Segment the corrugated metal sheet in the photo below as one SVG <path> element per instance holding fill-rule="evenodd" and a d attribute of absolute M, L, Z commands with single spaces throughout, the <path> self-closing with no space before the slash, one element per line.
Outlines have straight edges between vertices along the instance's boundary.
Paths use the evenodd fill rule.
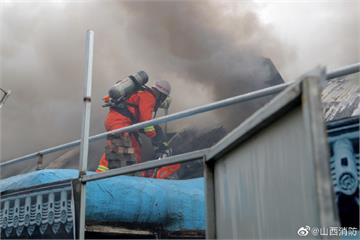
<path fill-rule="evenodd" d="M 360 74 L 356 73 L 345 77 L 332 80 L 329 83 L 325 88 L 322 93 L 323 110 L 325 119 L 327 121 L 339 119 L 347 117 L 358 116 L 360 115 Z"/>
<path fill-rule="evenodd" d="M 221 238 L 234 238 L 238 239 L 249 238 L 263 239 L 268 238 L 284 238 L 295 237 L 300 226 L 319 226 L 316 194 L 313 161 L 307 147 L 304 125 L 300 108 L 290 113 L 285 117 L 249 140 L 220 160 L 215 163 L 216 215 L 217 236 Z"/>
<path fill-rule="evenodd" d="M 328 150 L 324 125 L 320 114 L 321 108 L 319 85 L 320 79 L 324 79 L 324 72 L 321 68 L 306 76 L 296 84 L 286 90 L 257 112 L 230 134 L 211 149 L 206 161 L 207 187 L 207 195 L 208 237 L 223 239 L 285 239 L 296 238 L 300 227 L 311 226 L 320 228 L 322 227 L 339 226 L 329 172 Z"/>

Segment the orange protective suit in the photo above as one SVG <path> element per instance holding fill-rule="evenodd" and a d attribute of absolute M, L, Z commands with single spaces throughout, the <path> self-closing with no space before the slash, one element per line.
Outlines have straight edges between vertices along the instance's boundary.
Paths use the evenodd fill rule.
<path fill-rule="evenodd" d="M 127 102 L 134 105 L 139 106 L 136 108 L 132 107 L 128 107 L 129 111 L 137 118 L 137 122 L 141 122 L 151 120 L 153 113 L 155 109 L 156 101 L 156 97 L 149 91 L 138 91 L 129 98 Z M 133 124 L 131 120 L 114 109 L 110 108 L 109 112 L 105 120 L 105 129 L 109 131 L 129 126 Z M 165 166 L 160 168 L 155 171 L 154 178 L 167 178 L 180 169 L 181 165 L 179 164 L 172 164 L 174 165 Z M 132 148 L 134 149 L 134 153 L 137 164 L 138 163 L 142 162 L 140 145 L 136 137 L 132 134 L 125 133 L 126 137 L 130 137 Z M 101 158 L 96 172 L 99 173 L 109 170 L 109 163 L 106 157 L 106 154 L 104 153 Z M 157 135 L 156 130 L 154 126 L 149 126 L 144 128 L 144 132 L 148 138 L 153 138 Z M 145 176 L 150 177 L 147 172 L 142 172 L 140 176 Z M 104 99 L 106 102 L 106 97 Z"/>
<path fill-rule="evenodd" d="M 128 107 L 129 111 L 135 116 L 138 122 L 148 121 L 152 119 L 152 115 L 156 104 L 156 97 L 149 91 L 138 91 L 129 98 L 127 102 L 137 106 L 137 108 L 133 107 Z M 105 130 L 109 131 L 129 126 L 134 123 L 127 117 L 121 114 L 111 107 L 105 121 Z M 134 150 L 135 158 L 137 163 L 141 162 L 141 151 L 139 143 L 135 136 L 132 134 L 130 134 L 131 144 Z M 109 169 L 108 164 L 105 153 L 104 153 L 100 159 L 100 163 L 96 171 L 97 172 L 104 172 Z M 144 129 L 144 133 L 150 138 L 156 137 L 156 131 L 154 126 L 149 126 Z"/>
<path fill-rule="evenodd" d="M 160 168 L 156 171 L 155 178 L 164 179 L 168 178 L 173 174 L 178 171 L 181 167 L 181 164 L 175 164 L 166 166 Z"/>

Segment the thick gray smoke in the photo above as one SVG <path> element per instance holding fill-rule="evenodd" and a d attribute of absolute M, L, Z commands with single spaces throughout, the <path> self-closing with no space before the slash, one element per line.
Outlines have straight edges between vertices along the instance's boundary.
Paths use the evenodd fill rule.
<path fill-rule="evenodd" d="M 171 81 L 173 86 L 173 104 L 170 112 L 177 111 L 263 87 L 263 81 L 257 81 L 269 74 L 260 57 L 271 58 L 279 69 L 286 68 L 296 59 L 296 51 L 291 47 L 291 43 L 286 44 L 275 35 L 273 29 L 261 22 L 255 12 L 256 8 L 253 3 L 245 3 L 209 1 L 77 1 L 68 1 L 53 3 L 41 2 L 35 3 L 1 3 L 1 86 L 12 90 L 13 94 L 6 105 L 1 111 L 1 161 L 5 160 L 79 138 L 80 134 L 84 61 L 84 37 L 86 29 L 92 29 L 96 32 L 91 129 L 93 134 L 103 130 L 103 119 L 106 113 L 101 107 L 101 99 L 111 85 L 120 78 L 141 69 L 148 72 L 152 81 L 159 78 Z M 220 121 L 231 127 L 238 123 L 231 118 L 235 110 L 233 108 L 225 114 L 209 115 L 189 121 L 182 121 L 178 124 L 170 124 L 171 128 L 176 129 L 182 124 L 196 124 L 211 125 Z M 235 118 L 239 120 L 245 118 L 253 105 L 239 105 Z M 255 71 L 258 77 L 251 76 Z"/>
<path fill-rule="evenodd" d="M 254 12 L 246 5 L 235 15 L 226 15 L 218 8 L 223 6 L 210 2 L 197 1 L 189 2 L 180 1 L 174 2 L 169 2 L 158 3 L 150 2 L 145 3 L 133 2 L 123 3 L 128 19 L 126 29 L 134 38 L 129 39 L 137 48 L 133 51 L 140 56 L 146 53 L 144 60 L 148 62 L 162 63 L 161 67 L 157 69 L 165 76 L 175 73 L 179 78 L 179 82 L 183 85 L 178 88 L 178 101 L 190 92 L 194 83 L 200 83 L 204 90 L 210 93 L 213 99 L 217 100 L 266 87 L 265 82 L 271 74 L 268 68 L 264 67 L 263 56 L 273 58 L 278 64 L 282 65 L 285 59 L 292 59 L 292 53 L 286 46 L 276 39 L 266 27 L 260 23 Z M 260 104 L 248 103 L 235 108 L 231 108 L 222 120 L 229 127 L 237 125 L 241 119 L 246 117 Z M 196 98 L 196 93 L 193 94 L 191 99 Z M 172 79 L 171 75 L 167 78 Z"/>

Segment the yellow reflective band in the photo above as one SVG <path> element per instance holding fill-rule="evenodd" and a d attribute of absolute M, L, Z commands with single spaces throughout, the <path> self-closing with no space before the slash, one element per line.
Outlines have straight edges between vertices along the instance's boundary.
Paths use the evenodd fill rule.
<path fill-rule="evenodd" d="M 108 170 L 109 168 L 105 166 L 100 166 L 100 168 L 104 170 Z"/>
<path fill-rule="evenodd" d="M 155 130 L 154 126 L 147 126 L 149 127 L 145 127 L 144 130 L 146 132 L 148 132 L 155 131 Z"/>
<path fill-rule="evenodd" d="M 108 168 L 102 165 L 99 165 L 97 169 L 100 171 L 105 171 L 110 170 Z"/>

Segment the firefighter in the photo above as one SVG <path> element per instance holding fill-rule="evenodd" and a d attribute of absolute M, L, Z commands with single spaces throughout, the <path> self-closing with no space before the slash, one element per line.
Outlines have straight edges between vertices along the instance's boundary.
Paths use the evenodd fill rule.
<path fill-rule="evenodd" d="M 111 105 L 105 121 L 105 127 L 107 131 L 113 130 L 129 126 L 135 123 L 151 120 L 159 107 L 170 94 L 171 88 L 169 82 L 162 80 L 158 80 L 151 88 L 147 87 L 133 93 L 131 95 L 126 101 L 126 109 L 118 109 L 115 105 Z M 138 130 L 137 132 L 114 134 L 110 134 L 107 139 L 107 143 L 105 148 L 105 152 L 102 156 L 96 172 L 100 173 L 112 169 L 122 167 L 141 162 L 141 151 L 138 139 Z M 169 149 L 160 128 L 156 126 L 149 126 L 144 128 L 141 132 L 151 139 L 154 146 L 154 150 L 159 154 L 169 154 Z M 103 98 L 105 102 L 109 102 L 109 96 Z M 109 93 L 111 96 L 111 89 Z"/>

